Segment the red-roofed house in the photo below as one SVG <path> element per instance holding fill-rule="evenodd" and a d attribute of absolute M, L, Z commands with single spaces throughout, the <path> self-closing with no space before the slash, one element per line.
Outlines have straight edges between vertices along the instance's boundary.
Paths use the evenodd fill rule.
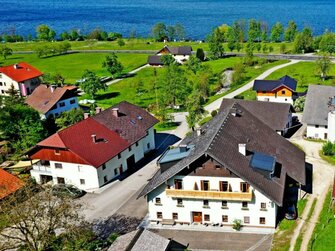
<path fill-rule="evenodd" d="M 25 62 L 22 62 L 17 64 L 1 67 L 0 68 L 0 95 L 9 95 L 6 93 L 11 87 L 12 84 L 15 89 L 19 91 L 22 96 L 26 96 L 32 93 L 32 91 L 41 83 L 39 78 L 44 74 L 38 70 Z"/>
<path fill-rule="evenodd" d="M 18 178 L 11 174 L 7 172 L 0 168 L 0 200 L 4 198 L 18 190 L 23 186 L 24 186 L 24 182 Z"/>
<path fill-rule="evenodd" d="M 91 191 L 102 186 L 125 171 L 134 167 L 134 164 L 144 157 L 144 154 L 151 150 L 155 149 L 155 142 L 153 126 L 158 122 L 154 117 L 144 110 L 127 102 L 121 102 L 120 104 L 101 112 L 94 117 L 90 117 L 70 127 L 60 131 L 46 139 L 40 142 L 32 149 L 28 153 L 31 159 L 39 159 L 40 161 L 34 165 L 31 174 L 39 184 L 47 182 L 72 184 L 84 190 Z"/>
<path fill-rule="evenodd" d="M 57 117 L 59 115 L 63 112 L 68 111 L 72 109 L 76 109 L 79 107 L 77 99 L 77 87 L 73 86 L 56 87 L 54 86 L 39 85 L 32 94 L 27 97 L 26 102 L 27 104 L 36 110 L 40 113 L 42 118 L 48 118 L 49 116 L 53 116 Z"/>

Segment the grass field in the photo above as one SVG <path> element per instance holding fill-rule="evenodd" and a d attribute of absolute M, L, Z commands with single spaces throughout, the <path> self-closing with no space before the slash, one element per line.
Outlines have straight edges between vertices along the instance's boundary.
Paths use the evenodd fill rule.
<path fill-rule="evenodd" d="M 166 44 L 162 42 L 155 42 L 151 39 L 134 39 L 132 40 L 124 39 L 125 45 L 120 47 L 116 41 L 70 41 L 71 46 L 72 50 L 159 50 Z M 20 42 L 16 43 L 8 43 L 7 45 L 13 49 L 13 51 L 34 51 L 38 45 L 39 46 L 46 44 L 51 42 Z M 188 45 L 192 46 L 193 50 L 196 51 L 199 47 L 206 51 L 210 50 L 209 49 L 208 43 L 204 42 L 195 41 L 193 42 L 171 42 L 165 43 L 172 46 Z M 273 46 L 273 53 L 280 53 L 280 48 L 282 43 L 266 43 L 267 47 Z M 286 46 L 286 51 L 290 51 L 294 45 L 291 43 L 284 43 Z M 226 42 L 224 45 L 225 51 L 229 51 Z M 243 53 L 245 47 L 244 45 L 241 51 Z"/>
<path fill-rule="evenodd" d="M 335 240 L 334 238 L 335 226 L 334 211 L 330 204 L 332 199 L 331 192 L 330 190 L 327 194 L 326 199 L 323 205 L 323 208 L 319 217 L 318 222 L 315 227 L 312 237 L 312 238 L 309 243 L 309 247 L 308 250 L 325 251 L 332 250 L 330 249 L 335 247 Z M 315 236 L 317 238 L 314 240 Z"/>
<path fill-rule="evenodd" d="M 38 58 L 36 54 L 15 54 L 10 57 L 6 60 L 0 60 L 0 65 L 7 65 L 16 63 L 24 61 L 39 69 L 44 73 L 59 73 L 64 76 L 67 83 L 75 83 L 76 80 L 80 79 L 85 69 L 93 70 L 97 75 L 102 76 L 109 76 L 110 74 L 102 67 L 102 63 L 108 53 L 75 53 L 73 54 L 69 54 L 63 55 L 44 58 Z M 146 63 L 148 55 L 143 54 L 117 54 L 119 61 L 123 64 L 124 68 L 124 73 L 128 72 Z"/>

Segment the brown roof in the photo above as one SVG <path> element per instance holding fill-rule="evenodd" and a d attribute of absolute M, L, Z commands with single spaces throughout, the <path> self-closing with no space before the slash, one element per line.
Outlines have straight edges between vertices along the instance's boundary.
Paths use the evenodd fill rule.
<path fill-rule="evenodd" d="M 305 156 L 304 152 L 279 135 L 239 103 L 235 103 L 220 112 L 212 120 L 203 126 L 204 133 L 198 137 L 195 132 L 180 143 L 195 146 L 190 155 L 179 162 L 164 172 L 158 171 L 141 193 L 140 196 L 145 195 L 162 184 L 167 180 L 180 172 L 196 160 L 205 155 L 209 156 L 235 174 L 249 183 L 255 188 L 274 201 L 277 205 L 282 206 L 284 197 L 285 185 L 287 175 L 304 185 L 306 183 L 305 164 Z M 250 166 L 250 160 L 252 155 L 258 152 L 275 157 L 276 161 L 281 167 L 280 173 L 279 177 L 270 178 Z M 245 156 L 239 153 L 238 146 L 241 143 L 245 143 L 248 154 Z M 238 111 L 239 116 L 233 116 L 229 111 L 233 108 Z"/>
<path fill-rule="evenodd" d="M 28 96 L 25 102 L 40 113 L 45 114 L 49 111 L 52 110 L 53 106 L 59 102 L 60 100 L 76 96 L 76 93 L 74 91 L 78 88 L 76 87 L 56 87 L 53 91 L 53 87 L 45 85 L 39 85 L 33 92 L 30 96 Z"/>
<path fill-rule="evenodd" d="M 161 50 L 156 53 L 158 54 L 162 52 L 162 51 L 167 50 L 170 54 L 175 55 L 191 55 L 192 53 L 192 47 L 190 46 L 183 46 L 173 47 L 165 45 Z"/>
<path fill-rule="evenodd" d="M 230 106 L 236 102 L 244 107 L 256 117 L 275 131 L 280 131 L 285 129 L 288 121 L 288 117 L 290 112 L 294 112 L 293 108 L 290 104 L 286 103 L 267 102 L 261 101 L 251 101 L 235 99 L 223 99 L 221 105 L 220 109 L 224 110 L 223 109 Z"/>
<path fill-rule="evenodd" d="M 19 189 L 24 186 L 24 182 L 15 176 L 7 172 L 0 168 L 0 200 L 13 193 Z"/>
<path fill-rule="evenodd" d="M 0 67 L 0 73 L 4 74 L 12 79 L 17 82 L 21 82 L 38 77 L 43 75 L 44 74 L 32 66 L 24 62 L 20 62 L 20 63 L 14 65 L 4 66 L 5 67 Z"/>
<path fill-rule="evenodd" d="M 149 55 L 148 58 L 148 64 L 153 65 L 164 65 L 164 64 L 161 59 L 161 56 L 159 55 Z"/>

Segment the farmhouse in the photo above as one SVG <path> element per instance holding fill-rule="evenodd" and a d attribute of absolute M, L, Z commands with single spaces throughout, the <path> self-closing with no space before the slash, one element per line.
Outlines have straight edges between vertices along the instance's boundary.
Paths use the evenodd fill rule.
<path fill-rule="evenodd" d="M 38 70 L 25 62 L 22 62 L 17 64 L 1 67 L 0 68 L 0 95 L 8 95 L 8 90 L 13 86 L 15 90 L 19 91 L 21 96 L 26 96 L 32 93 L 35 88 L 41 83 L 39 78 L 44 74 Z"/>
<path fill-rule="evenodd" d="M 72 184 L 86 191 L 91 191 L 96 189 L 116 178 L 124 172 L 135 168 L 135 163 L 142 159 L 146 153 L 155 149 L 155 135 L 153 126 L 159 121 L 143 109 L 124 101 L 115 106 L 101 112 L 93 117 L 89 117 L 76 124 L 58 132 L 46 139 L 40 142 L 32 149 L 28 152 L 29 158 L 36 160 L 40 160 L 32 167 L 31 174 L 39 184 L 51 181 L 55 184 L 61 183 Z"/>
<path fill-rule="evenodd" d="M 172 47 L 165 45 L 161 50 L 156 53 L 156 55 L 152 55 L 148 57 L 148 64 L 152 66 L 162 66 L 163 64 L 162 59 L 161 61 L 161 56 L 166 55 L 172 55 L 175 60 L 179 63 L 182 64 L 187 61 L 192 53 L 192 47 L 190 46 L 186 46 Z"/>
<path fill-rule="evenodd" d="M 144 189 L 139 196 L 146 196 L 149 210 L 149 220 L 155 224 L 160 223 L 164 224 L 168 222 L 186 224 L 232 225 L 235 220 L 241 220 L 244 226 L 276 228 L 278 212 L 286 212 L 288 205 L 296 204 L 298 193 L 298 184 L 306 184 L 305 156 L 304 152 L 279 135 L 271 128 L 250 112 L 246 106 L 235 102 L 220 111 L 212 120 L 181 142 L 178 148 L 172 148 L 166 151 L 158 161 L 160 168 Z"/>

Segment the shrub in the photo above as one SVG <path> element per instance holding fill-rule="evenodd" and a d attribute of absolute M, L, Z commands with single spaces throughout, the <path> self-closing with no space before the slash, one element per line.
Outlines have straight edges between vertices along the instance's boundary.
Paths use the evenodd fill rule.
<path fill-rule="evenodd" d="M 233 222 L 233 229 L 239 231 L 241 229 L 242 225 L 242 221 L 239 219 L 235 219 Z"/>
<path fill-rule="evenodd" d="M 324 143 L 322 147 L 323 154 L 327 156 L 335 155 L 334 154 L 334 149 L 335 145 L 329 141 L 325 143 Z"/>
<path fill-rule="evenodd" d="M 218 112 L 216 111 L 218 110 L 214 110 L 211 112 L 211 116 L 214 117 L 216 116 Z"/>

